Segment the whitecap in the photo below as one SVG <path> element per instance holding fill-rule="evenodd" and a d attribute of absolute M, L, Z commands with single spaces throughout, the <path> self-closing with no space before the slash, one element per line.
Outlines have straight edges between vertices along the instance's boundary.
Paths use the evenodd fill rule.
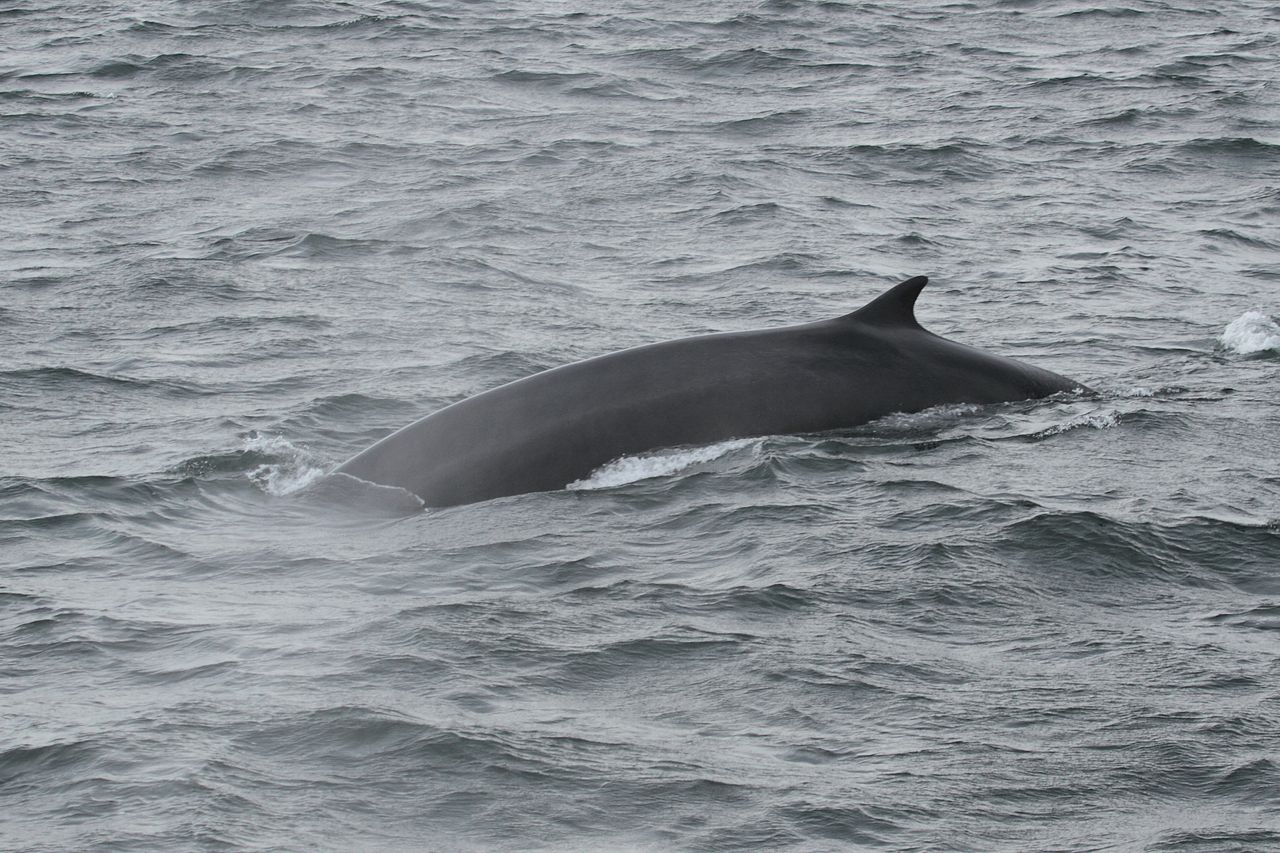
<path fill-rule="evenodd" d="M 576 490 L 590 490 L 616 487 L 646 479 L 670 475 L 695 465 L 711 461 L 733 451 L 753 444 L 758 439 L 735 439 L 702 447 L 675 449 L 619 458 L 602 466 L 583 479 L 572 482 L 566 488 Z"/>
<path fill-rule="evenodd" d="M 266 493 L 276 496 L 282 496 L 294 493 L 319 479 L 326 473 L 328 466 L 310 451 L 294 444 L 282 436 L 273 436 L 252 432 L 244 438 L 244 450 L 274 459 L 257 466 L 247 473 L 248 478 Z"/>
<path fill-rule="evenodd" d="M 1060 434 L 1081 428 L 1106 429 L 1120 424 L 1120 415 L 1118 411 L 1098 409 L 1075 416 L 1062 423 L 1039 431 L 1034 434 L 1034 438 L 1041 438 Z"/>
<path fill-rule="evenodd" d="M 920 411 L 911 413 L 897 412 L 889 414 L 870 422 L 866 428 L 876 432 L 901 432 L 936 431 L 962 420 L 978 412 L 982 407 L 976 404 L 960 403 L 938 405 Z"/>
<path fill-rule="evenodd" d="M 1273 350 L 1280 352 L 1280 326 L 1271 318 L 1262 312 L 1250 310 L 1228 324 L 1219 339 L 1224 347 L 1239 354 L 1251 354 Z"/>

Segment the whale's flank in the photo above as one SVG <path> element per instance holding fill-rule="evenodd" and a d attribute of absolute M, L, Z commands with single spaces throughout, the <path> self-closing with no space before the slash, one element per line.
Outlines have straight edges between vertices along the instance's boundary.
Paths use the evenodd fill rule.
<path fill-rule="evenodd" d="M 923 329 L 914 318 L 914 305 L 928 278 L 919 275 L 901 283 L 852 313 L 830 320 L 765 330 L 696 336 L 619 351 L 534 374 L 448 406 L 388 436 L 335 469 L 339 473 L 413 492 L 428 506 L 449 506 L 522 493 L 563 488 L 615 459 L 662 448 L 778 434 L 813 433 L 856 426 L 894 412 L 913 412 L 944 404 L 986 404 L 1036 398 L 1081 387 L 1063 376 L 939 337 Z"/>

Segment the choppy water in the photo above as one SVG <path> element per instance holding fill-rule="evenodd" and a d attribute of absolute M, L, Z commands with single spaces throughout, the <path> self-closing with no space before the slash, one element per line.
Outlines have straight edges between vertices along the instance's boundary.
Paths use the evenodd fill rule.
<path fill-rule="evenodd" d="M 0 9 L 0 841 L 5 850 L 739 850 L 1280 850 L 1280 228 L 1280 13 L 1265 1 L 759 3 L 55 2 L 6 1 Z M 898 416 L 842 436 L 773 438 L 622 462 L 575 489 L 440 511 L 352 510 L 294 490 L 386 433 L 443 404 L 543 368 L 632 344 L 832 317 L 918 272 L 934 277 L 918 313 L 934 331 L 1080 379 L 1101 391 L 1096 398 Z"/>

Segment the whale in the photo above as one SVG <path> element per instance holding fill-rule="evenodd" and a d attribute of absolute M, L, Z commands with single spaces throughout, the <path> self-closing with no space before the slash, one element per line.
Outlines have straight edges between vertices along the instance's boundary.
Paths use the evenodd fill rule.
<path fill-rule="evenodd" d="M 917 275 L 900 283 L 857 310 L 832 319 L 753 331 L 707 334 L 634 347 L 545 370 L 451 404 L 385 437 L 337 467 L 332 473 L 411 492 L 427 507 L 445 507 L 564 488 L 614 460 L 659 449 L 785 434 L 816 434 L 855 427 L 894 413 L 912 413 L 947 404 L 999 404 L 1089 389 L 1056 373 L 938 336 L 922 327 L 915 317 L 915 303 L 929 278 Z"/>

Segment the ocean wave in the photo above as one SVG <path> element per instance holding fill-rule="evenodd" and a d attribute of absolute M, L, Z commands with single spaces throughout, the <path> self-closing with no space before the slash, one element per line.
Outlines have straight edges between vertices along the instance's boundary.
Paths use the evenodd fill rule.
<path fill-rule="evenodd" d="M 100 745 L 91 740 L 67 740 L 35 745 L 11 746 L 0 752 L 0 785 L 10 792 L 17 792 L 36 788 L 54 778 L 60 778 L 74 768 L 80 773 L 97 762 L 103 751 Z"/>
<path fill-rule="evenodd" d="M 211 241 L 211 250 L 205 256 L 207 260 L 246 260 L 278 257 L 314 260 L 358 258 L 370 254 L 393 254 L 403 252 L 404 248 L 398 243 L 376 239 L 337 237 L 319 233 L 306 232 L 302 233 L 272 229 L 255 229 L 227 237 L 219 237 Z"/>
<path fill-rule="evenodd" d="M 1197 138 L 1180 144 L 1179 148 L 1182 152 L 1203 155 L 1227 155 L 1245 159 L 1260 158 L 1272 163 L 1280 150 L 1280 144 L 1265 142 L 1253 137 L 1228 137 L 1207 137 Z"/>
<path fill-rule="evenodd" d="M 557 650 L 549 667 L 551 671 L 537 674 L 538 681 L 569 686 L 585 681 L 602 682 L 612 678 L 633 679 L 646 670 L 666 667 L 674 661 L 686 665 L 695 660 L 721 660 L 737 658 L 749 654 L 756 637 L 745 633 L 722 634 L 685 629 L 676 632 L 636 637 L 580 649 Z"/>
<path fill-rule="evenodd" d="M 327 472 L 330 465 L 307 448 L 296 445 L 283 436 L 262 434 L 254 432 L 243 438 L 243 452 L 268 460 L 254 466 L 245 476 L 267 494 L 275 496 L 286 496 L 297 492 L 316 482 Z"/>
<path fill-rule="evenodd" d="M 1218 241 L 1230 242 L 1254 248 L 1273 250 L 1277 248 L 1277 244 L 1264 239 L 1246 234 L 1234 229 L 1226 228 L 1203 229 L 1197 233 L 1205 237 Z"/>
<path fill-rule="evenodd" d="M 756 116 L 722 122 L 716 126 L 717 130 L 750 136 L 772 134 L 783 128 L 792 127 L 805 122 L 813 118 L 812 111 L 805 109 L 787 109 Z"/>
<path fill-rule="evenodd" d="M 1088 8 L 1075 9 L 1057 14 L 1053 17 L 1062 18 L 1086 18 L 1090 17 L 1113 18 L 1119 19 L 1137 17 L 1149 14 L 1149 10 L 1131 7 L 1119 6 L 1096 6 Z"/>
<path fill-rule="evenodd" d="M 290 417 L 287 423 L 291 426 L 305 425 L 314 428 L 335 423 L 342 423 L 361 418 L 371 411 L 378 413 L 378 418 L 393 422 L 399 422 L 409 417 L 422 414 L 420 402 L 409 402 L 402 399 L 357 393 L 345 393 L 314 399 L 302 412 Z"/>
<path fill-rule="evenodd" d="M 587 477 L 569 484 L 566 488 L 573 490 L 594 490 L 619 487 L 646 479 L 668 476 L 720 458 L 733 452 L 757 443 L 759 439 L 744 439 L 723 442 L 703 447 L 671 450 L 619 458 L 601 467 Z"/>
<path fill-rule="evenodd" d="M 711 215 L 709 219 L 720 225 L 741 225 L 762 220 L 768 220 L 785 212 L 785 208 L 774 202 L 757 203 L 740 205 L 727 210 L 719 211 Z"/>
<path fill-rule="evenodd" d="M 1144 519 L 1083 510 L 1067 511 L 1044 510 L 1004 526 L 996 544 L 1004 558 L 1027 562 L 1038 572 L 1063 572 L 1062 579 L 1074 578 L 1083 587 L 1092 586 L 1100 580 L 1146 585 L 1155 582 L 1167 588 L 1211 589 L 1229 587 L 1244 589 L 1280 589 L 1280 584 L 1267 566 L 1280 556 L 1280 542 L 1271 526 L 1199 516 L 1176 519 Z"/>
<path fill-rule="evenodd" d="M 204 397 L 214 391 L 191 383 L 160 379 L 145 379 L 107 372 L 62 366 L 46 366 L 0 371 L 0 389 L 11 399 L 26 397 L 33 399 L 57 392 L 74 393 L 89 399 L 104 397 L 115 399 L 137 395 L 165 399 L 192 399 Z"/>
<path fill-rule="evenodd" d="M 1057 435 L 1081 428 L 1106 429 L 1116 426 L 1121 423 L 1121 415 L 1119 411 L 1100 409 L 1071 417 L 1066 421 L 1035 433 L 1030 437 L 1035 438 L 1042 438 Z"/>
<path fill-rule="evenodd" d="M 1271 604 L 1267 603 L 1252 607 L 1239 612 L 1224 612 L 1205 617 L 1209 622 L 1263 631 L 1280 632 L 1280 604 Z"/>
<path fill-rule="evenodd" d="M 1224 348 L 1241 355 L 1253 355 L 1272 352 L 1280 353 L 1280 326 L 1269 316 L 1259 311 L 1250 310 L 1228 324 L 1220 336 L 1219 341 Z"/>

